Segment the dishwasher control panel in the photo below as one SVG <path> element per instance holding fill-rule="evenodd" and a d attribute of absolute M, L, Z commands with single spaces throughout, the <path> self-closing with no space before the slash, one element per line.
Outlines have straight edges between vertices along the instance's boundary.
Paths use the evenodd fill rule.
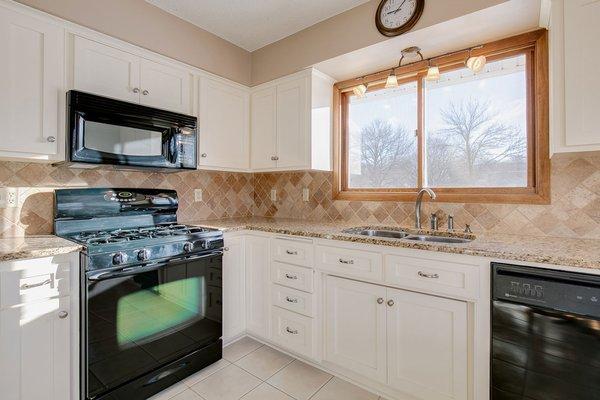
<path fill-rule="evenodd" d="M 497 263 L 492 263 L 492 299 L 496 301 L 506 301 L 521 304 L 542 307 L 577 314 L 600 317 L 600 276 L 596 275 L 546 269 Z"/>

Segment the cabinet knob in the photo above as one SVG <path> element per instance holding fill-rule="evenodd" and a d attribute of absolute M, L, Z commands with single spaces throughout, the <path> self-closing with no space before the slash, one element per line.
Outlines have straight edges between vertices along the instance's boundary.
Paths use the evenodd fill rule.
<path fill-rule="evenodd" d="M 56 141 L 56 137 L 54 136 L 49 136 L 48 138 L 47 136 L 47 141 L 51 143 L 55 142 Z"/>
<path fill-rule="evenodd" d="M 225 251 L 229 251 L 229 247 L 224 247 L 223 251 L 224 250 Z"/>
<path fill-rule="evenodd" d="M 384 299 L 380 297 L 380 298 L 377 299 L 377 303 L 380 304 L 382 304 L 384 301 Z"/>
<path fill-rule="evenodd" d="M 395 304 L 394 301 L 390 299 L 389 301 L 388 299 L 387 305 L 391 307 Z"/>
<path fill-rule="evenodd" d="M 136 87 L 137 88 L 133 88 L 133 93 L 137 93 L 136 94 L 140 92 L 140 89 Z"/>
<path fill-rule="evenodd" d="M 201 156 L 202 158 L 206 158 L 207 157 L 207 153 L 202 153 Z"/>
<path fill-rule="evenodd" d="M 69 313 L 66 311 L 61 311 L 58 313 L 58 317 L 61 319 L 64 319 L 68 317 Z"/>
<path fill-rule="evenodd" d="M 149 91 L 147 90 L 143 90 L 142 93 L 144 95 L 148 95 L 149 93 Z"/>

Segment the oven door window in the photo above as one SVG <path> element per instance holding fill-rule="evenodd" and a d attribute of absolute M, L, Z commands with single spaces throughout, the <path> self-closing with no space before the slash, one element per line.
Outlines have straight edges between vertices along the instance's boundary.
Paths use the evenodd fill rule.
<path fill-rule="evenodd" d="M 130 276 L 112 278 L 88 283 L 87 290 L 87 333 L 88 395 L 92 397 L 113 388 L 219 339 L 222 331 L 221 320 L 222 311 L 221 292 L 221 257 L 213 257 L 186 263 L 172 264 L 157 270 Z"/>

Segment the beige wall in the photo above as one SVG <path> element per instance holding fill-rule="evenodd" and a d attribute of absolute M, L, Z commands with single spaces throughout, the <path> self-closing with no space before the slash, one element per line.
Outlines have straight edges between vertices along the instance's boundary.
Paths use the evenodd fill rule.
<path fill-rule="evenodd" d="M 375 44 L 388 39 L 377 31 L 374 20 L 374 16 L 380 0 L 372 0 L 364 4 L 330 18 L 283 39 L 252 52 L 252 86 L 295 72 L 319 62 Z M 427 27 L 505 2 L 506 0 L 427 0 L 423 14 L 420 20 L 413 29 L 419 29 Z"/>
<path fill-rule="evenodd" d="M 142 0 L 16 0 L 22 3 L 59 17 L 161 54 L 246 85 L 251 84 L 251 57 L 249 52 L 187 22 L 163 11 Z"/>

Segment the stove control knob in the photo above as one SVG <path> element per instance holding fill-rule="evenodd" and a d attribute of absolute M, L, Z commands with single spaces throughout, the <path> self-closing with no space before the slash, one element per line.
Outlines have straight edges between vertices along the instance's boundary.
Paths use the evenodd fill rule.
<path fill-rule="evenodd" d="M 127 260 L 127 256 L 125 253 L 121 252 L 120 252 L 113 255 L 113 264 L 118 265 L 125 263 Z"/>
<path fill-rule="evenodd" d="M 186 242 L 183 246 L 184 253 L 185 252 L 191 252 L 194 248 L 194 243 L 190 242 Z"/>
<path fill-rule="evenodd" d="M 149 259 L 150 255 L 150 251 L 147 249 L 142 249 L 138 251 L 137 256 L 138 260 L 141 261 L 145 261 Z"/>
<path fill-rule="evenodd" d="M 207 250 L 210 249 L 210 242 L 208 241 L 203 241 L 201 245 L 203 249 Z"/>

